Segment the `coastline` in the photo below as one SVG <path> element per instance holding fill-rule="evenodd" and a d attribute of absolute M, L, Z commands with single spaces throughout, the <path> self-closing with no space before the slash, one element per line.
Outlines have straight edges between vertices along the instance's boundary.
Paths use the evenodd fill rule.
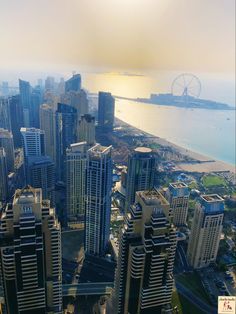
<path fill-rule="evenodd" d="M 215 159 L 210 157 L 188 149 L 186 149 L 178 145 L 168 141 L 167 140 L 146 132 L 129 124 L 126 122 L 115 117 L 116 122 L 118 126 L 128 127 L 133 130 L 133 132 L 140 134 L 148 138 L 151 138 L 153 142 L 164 147 L 169 147 L 175 150 L 181 154 L 187 156 L 193 160 L 186 162 L 181 162 L 177 164 L 177 169 L 188 172 L 198 172 L 202 173 L 206 172 L 229 172 L 236 176 L 236 170 L 235 166 L 219 160 L 215 160 Z"/>
<path fill-rule="evenodd" d="M 198 105 L 189 103 L 187 107 L 185 104 L 181 105 L 177 102 L 166 102 L 164 103 L 160 101 L 162 100 L 156 101 L 152 101 L 152 99 L 150 98 L 134 98 L 119 96 L 115 95 L 114 97 L 118 99 L 125 100 L 147 104 L 162 106 L 174 107 L 181 108 L 203 109 L 212 110 L 236 110 L 236 108 L 232 106 L 227 105 L 227 104 L 209 100 L 200 99 L 201 101 Z M 208 105 L 203 104 L 208 102 Z"/>

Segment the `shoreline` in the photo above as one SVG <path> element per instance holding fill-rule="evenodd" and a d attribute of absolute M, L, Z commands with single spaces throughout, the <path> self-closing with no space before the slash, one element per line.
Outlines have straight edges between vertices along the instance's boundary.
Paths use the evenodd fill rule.
<path fill-rule="evenodd" d="M 133 126 L 126 122 L 116 117 L 115 118 L 116 124 L 123 127 L 128 126 L 133 132 L 141 134 L 146 137 L 152 139 L 155 143 L 160 145 L 164 147 L 170 147 L 178 152 L 183 155 L 187 156 L 192 159 L 192 161 L 184 162 L 177 163 L 177 168 L 184 171 L 191 172 L 231 172 L 235 177 L 236 173 L 236 169 L 235 166 L 227 163 L 202 154 L 182 147 L 165 139 L 159 137 L 144 131 L 138 128 Z"/>
<path fill-rule="evenodd" d="M 203 101 L 217 104 L 225 106 L 226 107 L 221 108 L 217 108 L 216 106 L 211 107 L 213 106 L 187 105 L 189 106 L 184 105 L 180 105 L 177 103 L 168 103 L 154 102 L 149 98 L 133 98 L 120 96 L 114 95 L 114 97 L 118 99 L 125 100 L 142 103 L 147 104 L 155 105 L 160 106 L 174 107 L 178 108 L 195 109 L 215 110 L 225 110 L 227 111 L 236 110 L 236 108 L 227 104 L 209 100 L 205 99 L 201 99 L 201 101 Z"/>

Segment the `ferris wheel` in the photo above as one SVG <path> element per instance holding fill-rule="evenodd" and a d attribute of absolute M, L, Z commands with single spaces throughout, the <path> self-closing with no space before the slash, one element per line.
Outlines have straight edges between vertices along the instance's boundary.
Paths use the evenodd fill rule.
<path fill-rule="evenodd" d="M 184 97 L 182 98 L 186 99 L 190 97 L 198 98 L 200 96 L 201 90 L 201 83 L 198 77 L 192 74 L 188 73 L 183 73 L 176 77 L 172 83 L 171 89 L 172 95 L 177 96 Z"/>

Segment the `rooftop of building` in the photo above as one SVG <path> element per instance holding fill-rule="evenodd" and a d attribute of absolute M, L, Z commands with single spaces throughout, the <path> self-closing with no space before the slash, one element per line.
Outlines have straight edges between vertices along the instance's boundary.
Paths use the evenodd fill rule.
<path fill-rule="evenodd" d="M 109 96 L 109 97 L 113 95 L 109 92 L 99 91 L 99 96 Z"/>
<path fill-rule="evenodd" d="M 50 104 L 45 103 L 41 105 L 40 108 L 46 110 L 53 110 L 53 108 L 51 104 Z"/>
<path fill-rule="evenodd" d="M 220 202 L 224 201 L 223 198 L 222 198 L 217 194 L 211 194 L 207 195 L 201 195 L 201 197 L 205 202 L 210 203 Z"/>
<path fill-rule="evenodd" d="M 20 132 L 25 132 L 38 133 L 42 133 L 45 132 L 40 129 L 35 128 L 31 127 L 32 128 L 21 127 Z"/>
<path fill-rule="evenodd" d="M 78 78 L 81 79 L 81 75 L 78 73 L 74 73 L 72 74 L 74 75 L 65 82 L 71 81 Z"/>
<path fill-rule="evenodd" d="M 6 129 L 2 128 L 0 128 L 0 137 L 3 138 L 12 138 L 13 136 L 11 132 Z"/>
<path fill-rule="evenodd" d="M 95 145 L 87 151 L 89 152 L 87 153 L 92 153 L 93 155 L 97 155 L 106 154 L 110 152 L 112 147 L 113 146 L 103 146 L 99 144 L 97 144 Z"/>
<path fill-rule="evenodd" d="M 145 154 L 153 152 L 152 151 L 152 149 L 145 147 L 138 147 L 133 150 L 137 153 Z"/>
<path fill-rule="evenodd" d="M 79 142 L 70 144 L 71 149 L 72 148 L 75 148 L 83 146 L 87 144 L 87 142 L 85 141 L 81 142 Z"/>
<path fill-rule="evenodd" d="M 87 142 L 86 141 L 82 141 L 84 142 L 81 142 L 70 144 L 70 146 L 71 147 L 67 148 L 66 152 L 67 154 L 74 153 L 85 153 L 86 151 L 87 146 Z"/>
<path fill-rule="evenodd" d="M 34 166 L 45 165 L 49 166 L 47 165 L 53 166 L 54 164 L 54 163 L 50 156 L 31 156 L 33 157 L 28 157 L 28 162 L 29 166 Z"/>
<path fill-rule="evenodd" d="M 169 205 L 169 203 L 161 193 L 161 192 L 155 189 L 153 189 L 149 191 L 143 191 L 137 192 L 141 197 L 146 204 L 148 205 L 152 205 L 158 203 L 161 205 Z"/>
<path fill-rule="evenodd" d="M 87 114 L 83 114 L 85 115 L 82 115 L 80 119 L 82 120 L 80 121 L 85 120 L 87 122 L 94 122 L 95 121 L 95 117 L 91 116 L 93 115 Z"/>
<path fill-rule="evenodd" d="M 41 193 L 42 195 L 41 189 L 31 187 L 30 185 L 27 185 L 25 188 L 16 190 L 14 197 L 13 204 L 25 204 L 36 203 L 40 202 L 41 198 Z"/>
<path fill-rule="evenodd" d="M 188 187 L 184 182 L 178 181 L 179 182 L 174 182 L 169 184 L 171 187 L 175 189 L 188 188 Z"/>

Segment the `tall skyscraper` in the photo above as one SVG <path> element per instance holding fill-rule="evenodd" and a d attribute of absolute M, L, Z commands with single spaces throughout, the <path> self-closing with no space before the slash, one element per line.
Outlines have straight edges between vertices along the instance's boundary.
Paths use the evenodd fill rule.
<path fill-rule="evenodd" d="M 54 77 L 48 76 L 45 81 L 45 91 L 54 91 L 55 84 L 55 80 Z"/>
<path fill-rule="evenodd" d="M 79 220 L 84 220 L 85 208 L 86 169 L 87 159 L 87 148 L 88 146 L 86 142 L 81 142 L 79 143 L 71 144 L 69 148 L 66 151 L 66 190 L 67 212 L 68 222 L 76 222 Z"/>
<path fill-rule="evenodd" d="M 89 114 L 84 114 L 86 115 L 82 115 L 79 122 L 78 133 L 78 138 L 79 142 L 85 141 L 88 145 L 92 145 L 91 146 L 95 144 L 95 118 L 93 117 Z"/>
<path fill-rule="evenodd" d="M 114 97 L 112 97 L 111 93 L 103 92 L 99 92 L 98 105 L 98 126 L 101 131 L 110 131 L 113 129 L 114 119 L 115 101 Z"/>
<path fill-rule="evenodd" d="M 14 171 L 14 149 L 13 138 L 12 133 L 7 130 L 3 129 L 0 129 L 0 147 L 3 147 L 5 151 L 6 155 L 7 163 L 7 167 L 8 173 Z"/>
<path fill-rule="evenodd" d="M 1 88 L 2 90 L 2 95 L 5 97 L 7 97 L 9 93 L 9 85 L 7 81 L 3 81 L 2 84 Z"/>
<path fill-rule="evenodd" d="M 5 151 L 3 147 L 0 147 L 0 204 L 5 202 L 8 198 L 8 177 L 7 166 L 6 155 Z M 0 207 L 1 209 L 1 205 Z"/>
<path fill-rule="evenodd" d="M 58 94 L 61 95 L 65 93 L 65 82 L 63 77 L 61 78 L 60 79 L 60 80 L 58 84 L 57 91 Z"/>
<path fill-rule="evenodd" d="M 112 146 L 104 147 L 99 144 L 97 144 L 88 150 L 88 155 L 86 182 L 86 197 L 85 206 L 86 210 L 85 227 L 85 250 L 87 254 L 97 255 L 100 256 L 104 255 L 108 243 L 110 230 L 111 195 L 112 183 L 112 163 L 111 154 Z"/>
<path fill-rule="evenodd" d="M 76 109 L 77 113 L 77 126 L 78 128 L 79 121 L 82 115 L 84 115 L 88 113 L 88 100 L 87 95 L 85 91 L 81 89 L 82 90 L 76 91 L 70 91 L 62 95 L 61 96 L 61 103 L 66 104 Z M 78 129 L 77 131 L 77 138 L 78 136 Z"/>
<path fill-rule="evenodd" d="M 21 137 L 20 128 L 24 126 L 23 119 L 23 109 L 20 100 L 20 96 L 18 95 L 16 95 L 9 98 L 9 107 L 11 123 L 11 128 L 13 136 L 14 146 L 16 148 L 22 147 L 22 142 Z"/>
<path fill-rule="evenodd" d="M 57 104 L 60 102 L 60 98 L 59 96 L 54 94 L 53 92 L 49 91 L 45 91 L 44 94 L 44 103 L 45 103 L 51 106 L 56 113 L 57 108 Z"/>
<path fill-rule="evenodd" d="M 66 157 L 66 150 L 72 143 L 76 143 L 77 139 L 77 110 L 69 105 L 58 103 L 58 107 L 56 113 L 56 137 L 57 159 L 57 179 L 64 181 L 65 179 L 65 169 L 64 164 Z"/>
<path fill-rule="evenodd" d="M 24 153 L 23 148 L 18 148 L 15 152 L 15 167 L 14 180 L 14 184 L 13 188 L 14 188 L 12 195 L 13 195 L 16 189 L 22 189 L 26 184 L 25 164 L 24 161 Z"/>
<path fill-rule="evenodd" d="M 184 183 L 180 182 L 169 183 L 169 187 L 166 193 L 166 196 L 169 202 L 173 217 L 173 222 L 177 227 L 186 225 L 188 212 L 188 206 L 189 194 L 190 194 L 188 186 Z"/>
<path fill-rule="evenodd" d="M 42 195 L 43 199 L 47 199 L 50 200 L 51 205 L 54 206 L 55 202 L 55 165 L 51 158 L 48 156 L 39 156 L 35 157 L 29 157 L 28 159 L 28 163 L 27 167 L 28 173 L 27 175 L 29 184 L 33 187 L 36 188 L 41 188 L 42 190 Z"/>
<path fill-rule="evenodd" d="M 39 116 L 40 105 L 42 104 L 42 92 L 40 86 L 35 86 L 37 87 L 33 88 L 31 95 L 31 104 L 30 121 L 30 126 L 33 127 L 38 128 L 40 127 Z"/>
<path fill-rule="evenodd" d="M 126 188 L 126 195 L 125 210 L 128 211 L 131 204 L 133 204 L 135 200 L 135 193 L 138 191 L 142 191 L 152 189 L 154 184 L 155 166 L 156 160 L 151 149 L 143 147 L 139 147 L 134 150 L 134 152 L 129 156 L 128 163 L 127 181 Z"/>
<path fill-rule="evenodd" d="M 73 76 L 69 79 L 66 81 L 65 82 L 65 92 L 74 91 L 79 91 L 81 88 L 81 75 L 79 74 L 73 74 Z"/>
<path fill-rule="evenodd" d="M 28 127 L 32 126 L 30 124 L 31 98 L 31 87 L 29 83 L 29 82 L 19 79 L 20 100 L 20 101 L 23 111 L 23 123 L 24 127 Z"/>
<path fill-rule="evenodd" d="M 137 192 L 135 204 L 130 206 L 130 212 L 126 215 L 125 224 L 120 233 L 120 242 L 118 262 L 115 279 L 115 288 L 113 296 L 113 310 L 107 313 L 129 314 L 148 313 L 166 313 L 162 310 L 171 308 L 170 304 L 171 302 L 173 286 L 173 270 L 176 247 L 176 231 L 170 219 L 169 212 L 170 207 L 168 202 L 159 191 L 154 190 Z"/>
<path fill-rule="evenodd" d="M 23 146 L 24 150 L 24 155 L 26 158 L 30 157 L 41 156 L 45 155 L 45 142 L 44 138 L 45 134 L 42 130 L 34 128 L 21 128 L 20 130 L 22 137 Z"/>
<path fill-rule="evenodd" d="M 39 86 L 42 91 L 43 89 L 43 81 L 40 77 L 37 81 L 37 85 Z"/>
<path fill-rule="evenodd" d="M 52 105 L 44 104 L 40 106 L 40 129 L 44 131 L 45 133 L 45 149 L 46 155 L 50 156 L 55 163 L 56 163 L 56 138 L 55 117 L 55 113 L 53 108 Z"/>
<path fill-rule="evenodd" d="M 7 129 L 5 130 L 11 131 L 11 124 L 10 115 L 9 104 L 9 100 L 4 98 L 0 97 L 0 128 Z"/>
<path fill-rule="evenodd" d="M 62 296 L 61 243 L 61 233 L 60 226 L 55 216 L 54 208 L 50 208 L 50 202 L 42 199 L 42 194 L 41 189 L 35 189 L 28 186 L 21 190 L 16 190 L 12 204 L 8 204 L 1 216 L 0 233 L 0 244 L 1 276 L 4 289 L 4 294 L 6 310 L 7 314 L 16 314 L 20 313 L 29 314 L 33 313 L 38 314 L 53 313 L 62 314 Z"/>
<path fill-rule="evenodd" d="M 190 265 L 194 268 L 200 268 L 204 267 L 209 266 L 210 263 L 215 262 L 217 255 L 223 224 L 224 208 L 224 201 L 219 195 L 215 194 L 208 195 L 202 195 L 196 205 L 194 215 L 188 247 L 187 253 L 187 257 Z"/>

